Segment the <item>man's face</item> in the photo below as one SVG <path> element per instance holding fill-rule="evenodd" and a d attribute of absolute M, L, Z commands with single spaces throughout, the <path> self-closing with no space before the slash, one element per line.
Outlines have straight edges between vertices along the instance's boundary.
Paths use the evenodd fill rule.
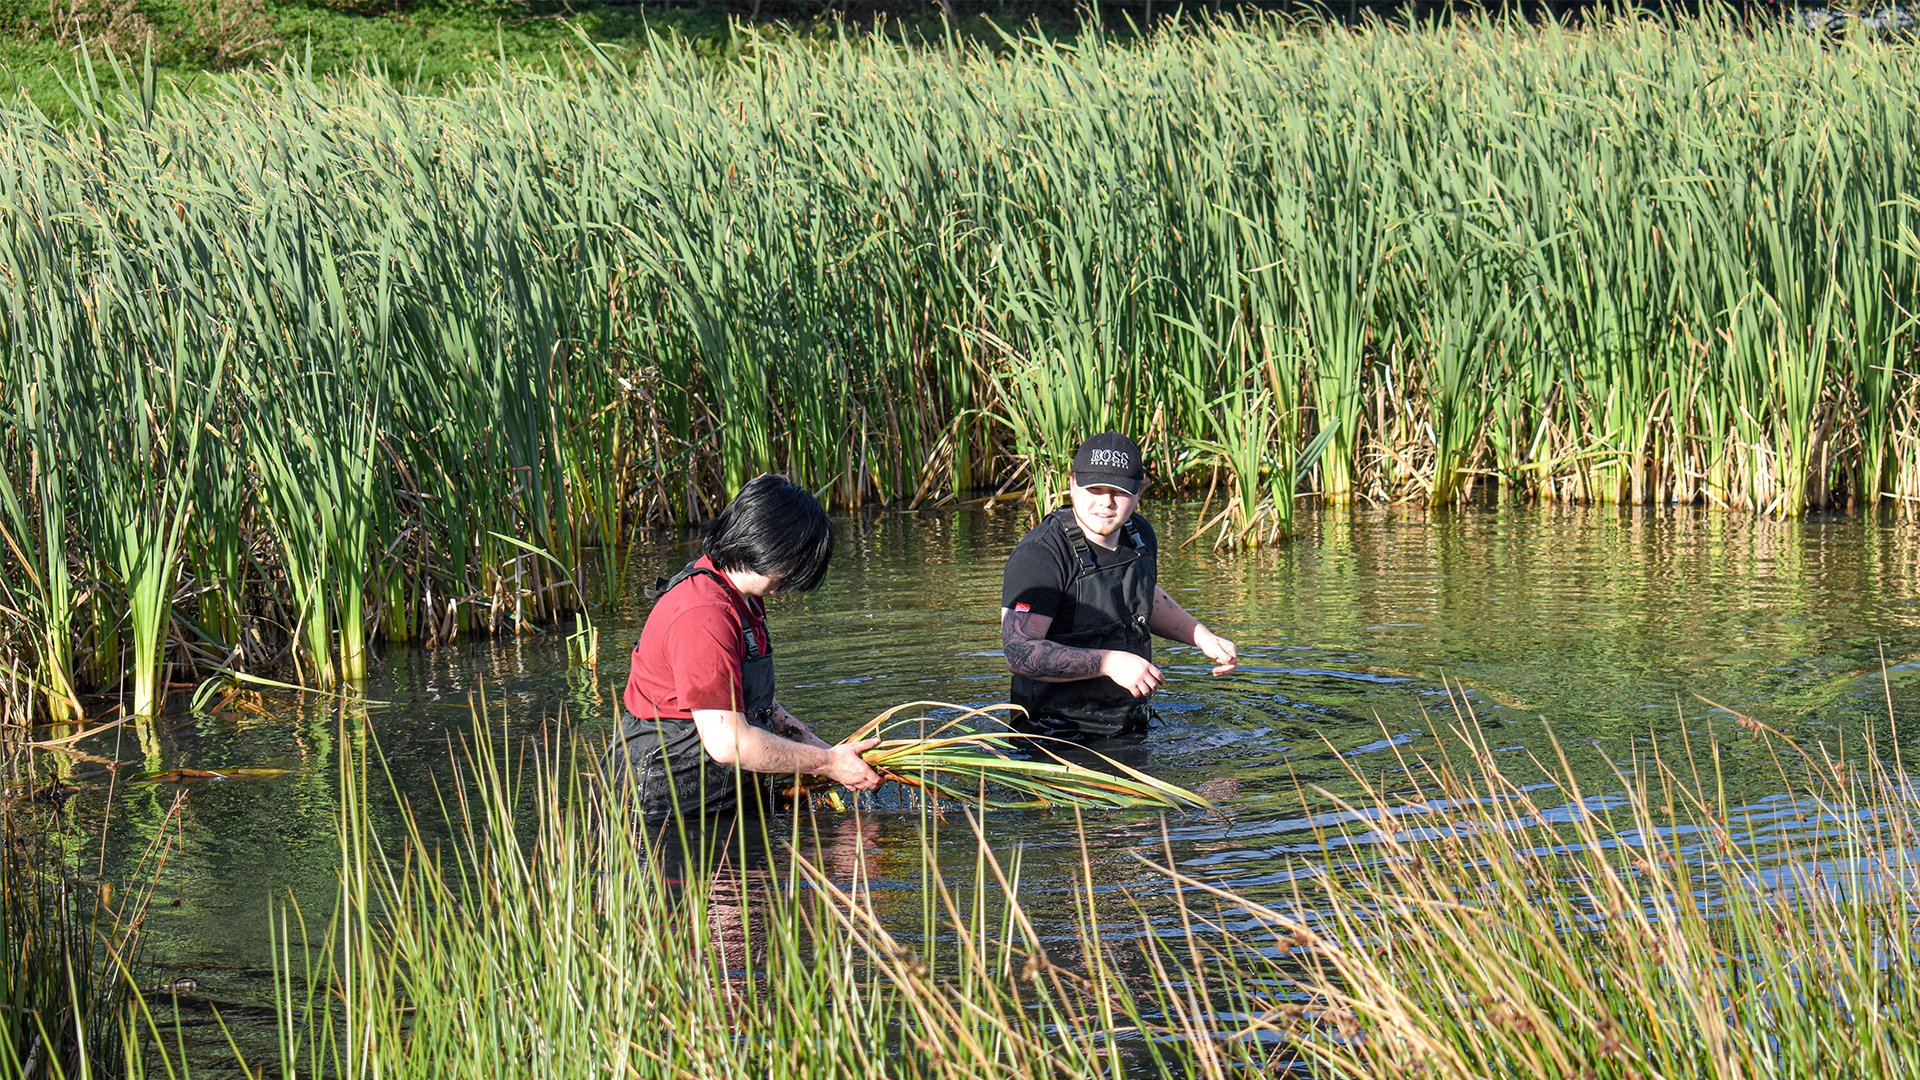
<path fill-rule="evenodd" d="M 1076 481 L 1070 484 L 1071 502 L 1076 519 L 1083 532 L 1091 537 L 1112 538 L 1132 515 L 1139 501 L 1137 495 L 1129 495 L 1118 488 L 1102 485 L 1083 487 Z"/>

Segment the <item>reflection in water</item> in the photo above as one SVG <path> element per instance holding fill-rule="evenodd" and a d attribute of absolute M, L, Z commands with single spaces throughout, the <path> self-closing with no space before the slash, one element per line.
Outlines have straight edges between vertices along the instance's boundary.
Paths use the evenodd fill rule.
<path fill-rule="evenodd" d="M 1427 752 L 1451 725 L 1479 730 L 1494 758 L 1518 765 L 1553 754 L 1549 733 L 1577 751 L 1584 783 L 1599 798 L 1620 785 L 1608 765 L 1733 735 L 1733 721 L 1702 698 L 1760 717 L 1806 744 L 1859 731 L 1861 715 L 1908 710 L 1920 685 L 1920 536 L 1908 522 L 1827 516 L 1775 523 L 1716 513 L 1528 506 L 1443 513 L 1397 510 L 1303 514 L 1299 539 L 1268 550 L 1225 554 L 1178 546 L 1194 523 L 1178 512 L 1155 512 L 1167 542 L 1161 583 L 1195 615 L 1241 644 L 1243 669 L 1214 679 L 1196 649 L 1159 642 L 1156 657 L 1170 674 L 1156 731 L 1096 748 L 1183 786 L 1219 793 L 1224 814 L 1167 821 L 1135 813 L 1087 819 L 1098 902 L 1142 903 L 1150 921 L 1167 883 L 1138 860 L 1167 846 L 1189 873 L 1276 899 L 1318 850 L 1310 830 L 1334 804 L 1300 787 L 1319 784 L 1336 797 Z M 284 779 L 194 786 L 174 827 L 181 834 L 149 926 L 155 982 L 189 977 L 219 1000 L 263 1000 L 267 993 L 269 903 L 292 897 L 313 920 L 325 919 L 334 889 L 338 708 L 321 701 L 160 722 L 151 756 L 104 736 L 85 752 L 147 768 L 285 767 Z M 775 597 L 771 612 L 784 703 L 831 739 L 894 704 L 918 698 L 993 705 L 1008 693 L 997 626 L 1000 565 L 1028 522 L 1018 510 L 875 515 L 844 522 L 827 585 L 806 597 Z M 366 695 L 393 704 L 366 714 L 400 793 L 430 807 L 470 726 L 470 702 L 523 738 L 581 737 L 585 764 L 610 732 L 629 647 L 646 613 L 635 583 L 673 572 L 694 552 L 690 539 L 634 547 L 589 583 L 588 595 L 610 598 L 594 615 L 605 646 L 598 671 L 569 671 L 562 635 L 481 642 L 441 650 L 392 649 L 372 666 Z M 1022 845 L 1023 893 L 1032 914 L 1069 933 L 1080 851 L 1071 816 L 1036 812 L 996 815 L 986 826 L 999 843 Z M 860 860 L 878 907 L 918 932 L 920 819 L 898 812 L 826 844 L 828 860 Z M 132 854 L 169 821 L 171 791 L 124 785 L 79 796 L 69 813 L 90 821 L 112 800 L 111 847 Z M 1799 825 L 1766 760 L 1743 742 L 1723 754 L 1731 791 L 1769 828 Z M 950 820 L 933 840 L 952 878 L 972 872 L 973 838 Z M 80 760 L 73 775 L 105 787 L 105 767 Z"/>
<path fill-rule="evenodd" d="M 719 957 L 701 957 L 721 976 L 729 1013 L 752 1000 L 746 980 L 767 970 L 768 930 L 765 917 L 772 895 L 783 886 L 788 852 L 797 853 L 855 897 L 865 895 L 865 884 L 879 867 L 879 823 L 852 815 L 835 815 L 826 820 L 804 811 L 797 815 L 730 814 L 685 824 L 674 822 L 650 827 L 646 846 L 664 886 L 684 904 L 683 911 L 704 913 L 708 934 L 694 937 L 719 951 Z M 688 890 L 700 890 L 697 897 L 686 895 Z"/>

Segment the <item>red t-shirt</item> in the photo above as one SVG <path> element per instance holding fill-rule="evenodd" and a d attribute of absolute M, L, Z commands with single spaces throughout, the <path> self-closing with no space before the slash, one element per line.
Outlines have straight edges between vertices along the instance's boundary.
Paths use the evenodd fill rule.
<path fill-rule="evenodd" d="M 647 719 L 690 720 L 695 709 L 745 711 L 741 669 L 747 652 L 740 625 L 752 626 L 761 642 L 767 642 L 763 607 L 757 599 L 743 597 L 729 585 L 701 573 L 679 584 L 660 597 L 647 619 L 631 658 L 629 683 L 624 693 L 625 706 L 633 715 Z M 712 562 L 703 555 L 696 565 L 712 569 Z"/>

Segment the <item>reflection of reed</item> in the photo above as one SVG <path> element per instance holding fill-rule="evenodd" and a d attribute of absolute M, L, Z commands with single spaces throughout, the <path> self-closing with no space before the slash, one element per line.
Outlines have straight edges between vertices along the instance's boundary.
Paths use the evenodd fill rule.
<path fill-rule="evenodd" d="M 1470 511 L 1325 509 L 1302 516 L 1297 541 L 1283 552 L 1234 556 L 1204 568 L 1175 565 L 1168 573 L 1175 586 L 1201 585 L 1271 637 L 1272 649 L 1254 636 L 1243 680 L 1263 667 L 1312 668 L 1411 676 L 1404 698 L 1375 705 L 1392 724 L 1416 714 L 1443 681 L 1472 686 L 1486 704 L 1592 718 L 1595 729 L 1628 734 L 1622 719 L 1644 709 L 1673 713 L 1673 700 L 1693 692 L 1826 714 L 1850 697 L 1875 698 L 1882 640 L 1893 665 L 1907 658 L 1909 630 L 1920 625 L 1920 529 L 1888 517 L 1778 521 L 1678 508 L 1580 508 L 1511 504 Z M 1344 704 L 1337 687 L 1277 674 L 1279 692 L 1334 706 Z M 1909 677 L 1895 670 L 1896 689 Z"/>
<path fill-rule="evenodd" d="M 0 1074 L 25 1077 L 119 1075 L 132 1054 L 127 1023 L 142 992 L 133 988 L 147 919 L 163 870 L 174 853 L 187 797 L 176 791 L 147 844 L 121 873 L 109 877 L 102 849 L 105 837 L 90 837 L 64 820 L 67 792 L 55 778 L 39 789 L 0 797 Z"/>
<path fill-rule="evenodd" d="M 678 830 L 670 825 L 648 840 L 654 861 L 688 913 L 704 911 L 706 934 L 694 937 L 701 944 L 696 959 L 704 969 L 715 973 L 731 1017 L 757 999 L 767 977 L 769 920 L 781 907 L 782 866 L 801 858 L 856 895 L 864 894 L 867 877 L 878 861 L 878 825 L 852 816 L 833 821 L 823 834 L 810 814 L 799 836 L 778 836 L 781 823 L 750 815 L 727 817 L 719 827 L 703 825 L 693 845 L 702 849 L 696 854 L 666 855 L 681 844 Z M 686 903 L 688 890 L 695 890 L 697 902 Z"/>

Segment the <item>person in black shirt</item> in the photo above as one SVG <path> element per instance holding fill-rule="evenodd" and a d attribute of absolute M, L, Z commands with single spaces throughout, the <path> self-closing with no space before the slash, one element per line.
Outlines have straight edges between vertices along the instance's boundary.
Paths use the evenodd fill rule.
<path fill-rule="evenodd" d="M 1140 448 L 1127 436 L 1109 431 L 1086 440 L 1075 452 L 1070 506 L 1053 511 L 1025 536 L 1009 558 L 1004 574 L 1002 617 L 1004 655 L 1012 677 L 1012 701 L 1028 710 L 1029 719 L 1097 737 L 1144 729 L 1152 712 L 1148 701 L 1164 679 L 1151 659 L 1153 634 L 1195 646 L 1214 662 L 1214 676 L 1235 670 L 1237 647 L 1197 621 L 1157 585 L 1157 541 L 1151 526 L 1135 512 L 1145 473 Z"/>

